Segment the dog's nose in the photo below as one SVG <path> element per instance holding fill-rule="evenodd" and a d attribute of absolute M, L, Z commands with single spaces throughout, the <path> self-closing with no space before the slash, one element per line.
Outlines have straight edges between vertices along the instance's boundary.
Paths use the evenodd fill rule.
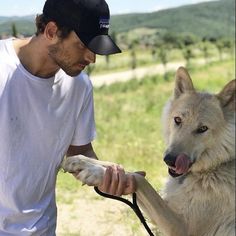
<path fill-rule="evenodd" d="M 166 156 L 165 154 L 164 161 L 168 166 L 170 166 L 174 167 L 175 166 L 176 156 L 170 155 L 172 154 L 167 154 Z"/>

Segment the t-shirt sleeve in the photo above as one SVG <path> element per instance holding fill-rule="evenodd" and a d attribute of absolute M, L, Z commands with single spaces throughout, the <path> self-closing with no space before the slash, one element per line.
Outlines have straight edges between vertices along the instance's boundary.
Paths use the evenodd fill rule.
<path fill-rule="evenodd" d="M 94 106 L 93 93 L 93 89 L 90 89 L 87 96 L 86 97 L 84 103 L 80 112 L 77 119 L 77 124 L 72 140 L 71 145 L 77 146 L 84 145 L 85 145 L 91 142 L 95 139 L 96 135 L 96 131 L 94 115 Z"/>

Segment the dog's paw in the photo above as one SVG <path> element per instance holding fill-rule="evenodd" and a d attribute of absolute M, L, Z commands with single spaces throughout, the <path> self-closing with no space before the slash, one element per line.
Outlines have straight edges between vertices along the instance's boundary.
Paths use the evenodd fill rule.
<path fill-rule="evenodd" d="M 90 166 L 91 167 L 81 170 L 79 173 L 76 177 L 78 179 L 84 184 L 88 185 L 89 186 L 98 186 L 102 184 L 103 178 L 105 172 L 105 168 L 104 167 Z"/>
<path fill-rule="evenodd" d="M 76 155 L 78 156 L 71 156 L 64 159 L 61 165 L 61 166 L 65 172 L 73 173 L 77 172 L 81 170 L 83 166 L 82 165 L 84 164 L 82 164 L 85 159 L 84 156 L 80 155 Z"/>
<path fill-rule="evenodd" d="M 97 186 L 101 184 L 102 183 L 104 174 L 106 169 L 103 165 L 99 165 L 99 161 L 80 155 L 76 156 L 67 157 L 62 164 L 62 168 L 67 172 L 73 173 L 77 173 L 76 178 L 80 180 L 81 182 L 90 186 Z"/>

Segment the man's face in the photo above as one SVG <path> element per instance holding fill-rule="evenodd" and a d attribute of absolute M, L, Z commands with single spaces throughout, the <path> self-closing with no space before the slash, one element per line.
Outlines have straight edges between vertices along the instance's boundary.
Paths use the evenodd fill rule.
<path fill-rule="evenodd" d="M 81 41 L 76 34 L 72 31 L 67 38 L 63 39 L 59 38 L 58 42 L 54 44 L 49 46 L 48 49 L 49 55 L 56 65 L 58 65 L 61 69 L 65 71 L 65 73 L 71 76 L 75 76 L 81 73 L 81 72 L 85 67 L 91 63 L 95 63 L 96 57 L 96 55 L 87 48 Z"/>

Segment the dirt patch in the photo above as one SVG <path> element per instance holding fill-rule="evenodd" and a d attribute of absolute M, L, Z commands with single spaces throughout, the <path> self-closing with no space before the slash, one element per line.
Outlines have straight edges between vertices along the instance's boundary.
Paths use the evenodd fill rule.
<path fill-rule="evenodd" d="M 83 194 L 81 190 L 80 193 L 74 193 L 73 201 L 66 203 L 58 202 L 58 213 L 57 236 L 90 236 L 92 235 L 97 236 L 143 236 L 148 235 L 144 229 L 139 220 L 130 208 L 122 203 L 113 200 L 107 199 L 97 196 L 95 192 L 91 188 L 91 190 L 86 189 Z"/>

